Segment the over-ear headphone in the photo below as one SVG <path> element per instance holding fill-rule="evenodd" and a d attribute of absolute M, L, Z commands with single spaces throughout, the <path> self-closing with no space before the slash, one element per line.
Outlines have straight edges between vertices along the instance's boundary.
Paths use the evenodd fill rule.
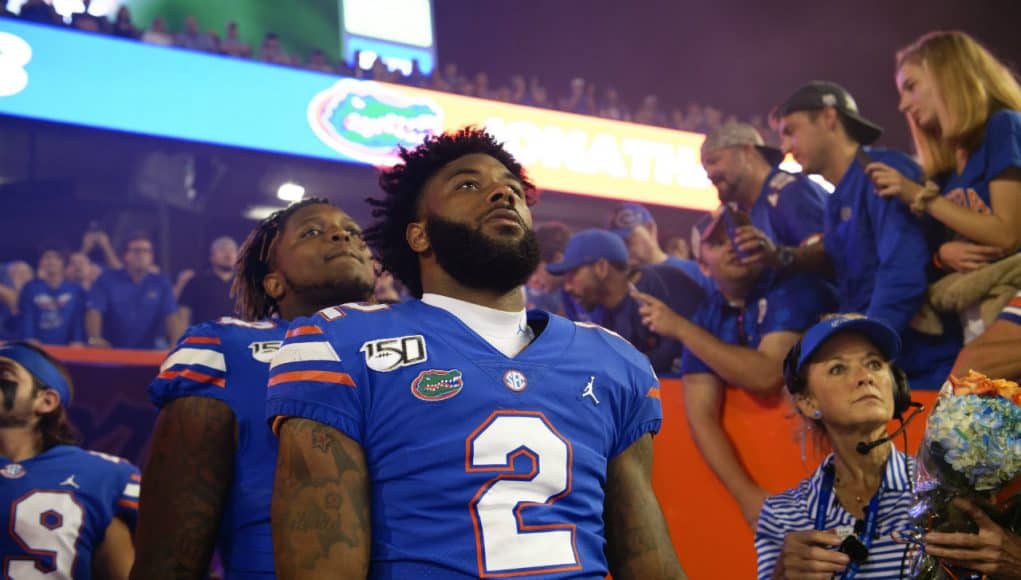
<path fill-rule="evenodd" d="M 800 339 L 790 350 L 785 357 L 783 363 L 783 378 L 791 395 L 804 393 L 807 386 L 804 373 L 797 371 L 797 363 L 801 356 L 802 342 Z M 911 395 L 910 386 L 906 375 L 902 369 L 891 363 L 890 368 L 893 378 L 893 393 L 894 407 L 893 418 L 902 419 L 903 415 L 911 405 Z"/>

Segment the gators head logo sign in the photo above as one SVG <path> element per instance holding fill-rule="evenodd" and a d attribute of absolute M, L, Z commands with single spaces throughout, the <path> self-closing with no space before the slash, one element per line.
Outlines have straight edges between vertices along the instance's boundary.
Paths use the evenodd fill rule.
<path fill-rule="evenodd" d="M 342 79 L 332 86 L 314 96 L 308 105 L 307 116 L 311 129 L 322 142 L 343 155 L 356 160 L 378 166 L 391 166 L 399 161 L 396 155 L 397 147 L 402 146 L 410 149 L 422 143 L 426 136 L 442 132 L 442 109 L 429 98 L 412 96 L 375 82 L 352 79 Z"/>
<path fill-rule="evenodd" d="M 441 370 L 431 369 L 420 372 L 411 385 L 411 392 L 417 398 L 424 401 L 438 401 L 448 399 L 458 394 L 463 389 L 463 381 L 462 372 L 456 369 L 450 370 Z"/>

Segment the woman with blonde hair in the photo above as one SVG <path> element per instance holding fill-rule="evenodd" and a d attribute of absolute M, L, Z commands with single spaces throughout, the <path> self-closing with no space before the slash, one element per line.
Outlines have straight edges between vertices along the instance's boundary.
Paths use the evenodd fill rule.
<path fill-rule="evenodd" d="M 925 34 L 897 54 L 896 82 L 900 97 L 899 109 L 905 115 L 928 182 L 924 185 L 910 181 L 890 167 L 877 163 L 869 164 L 868 169 L 880 195 L 897 197 L 919 214 L 927 214 L 957 235 L 941 244 L 933 259 L 936 265 L 948 271 L 970 272 L 1016 251 L 1021 243 L 1021 88 L 1015 74 L 972 37 L 961 31 L 936 31 Z"/>

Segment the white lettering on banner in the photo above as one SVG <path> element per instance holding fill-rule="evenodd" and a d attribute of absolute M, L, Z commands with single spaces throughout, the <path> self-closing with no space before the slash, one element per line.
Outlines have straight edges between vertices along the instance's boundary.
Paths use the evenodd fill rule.
<path fill-rule="evenodd" d="M 568 130 L 552 125 L 542 125 L 528 121 L 511 121 L 498 117 L 489 117 L 485 122 L 486 128 L 510 150 L 524 166 L 541 165 L 553 170 L 562 169 L 589 175 L 605 175 L 610 177 L 664 185 L 698 188 L 708 187 L 710 183 L 701 165 L 697 148 L 681 146 L 672 143 L 632 138 L 619 138 L 611 134 L 585 131 L 580 129 Z"/>
<path fill-rule="evenodd" d="M 30 44 L 22 38 L 13 34 L 5 32 L 0 32 L 0 97 L 7 97 L 15 95 L 24 90 L 28 85 L 29 77 L 25 67 L 30 62 L 32 55 L 32 49 Z"/>

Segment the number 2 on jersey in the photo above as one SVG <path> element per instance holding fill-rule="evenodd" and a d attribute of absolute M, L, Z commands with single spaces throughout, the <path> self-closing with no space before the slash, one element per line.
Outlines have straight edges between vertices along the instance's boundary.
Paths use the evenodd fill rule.
<path fill-rule="evenodd" d="M 494 472 L 499 474 L 480 488 L 471 502 L 470 507 L 475 533 L 479 575 L 483 577 L 514 576 L 576 570 L 581 568 L 576 545 L 575 526 L 570 524 L 526 525 L 521 520 L 523 510 L 548 506 L 570 493 L 573 463 L 573 452 L 569 441 L 559 434 L 542 413 L 523 411 L 496 411 L 466 439 L 466 471 L 471 472 Z M 531 471 L 527 473 L 514 473 L 515 460 L 522 455 L 531 460 Z"/>
<path fill-rule="evenodd" d="M 35 558 L 8 557 L 6 564 L 6 578 L 13 580 L 64 580 L 72 577 L 77 542 L 84 520 L 84 510 L 69 492 L 45 491 L 33 491 L 12 503 L 10 529 L 15 540 L 29 553 L 34 554 Z"/>

